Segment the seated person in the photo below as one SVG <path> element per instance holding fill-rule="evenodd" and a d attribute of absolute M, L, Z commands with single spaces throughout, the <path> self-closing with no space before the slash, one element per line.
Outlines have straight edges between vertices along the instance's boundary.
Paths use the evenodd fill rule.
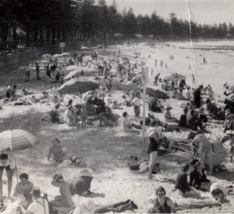
<path fill-rule="evenodd" d="M 206 107 L 209 114 L 213 119 L 224 120 L 224 112 L 215 105 L 215 103 L 211 102 L 210 99 L 207 99 L 206 102 Z"/>
<path fill-rule="evenodd" d="M 177 176 L 175 188 L 176 191 L 177 189 L 177 194 L 184 197 L 199 197 L 201 196 L 199 192 L 197 192 L 194 188 L 190 187 L 189 186 L 188 180 L 187 178 L 187 174 L 189 174 L 190 166 L 191 165 L 187 164 L 183 166 L 180 173 Z"/>
<path fill-rule="evenodd" d="M 200 162 L 196 162 L 193 166 L 193 170 L 190 172 L 190 176 L 189 185 L 195 188 L 196 189 L 201 189 L 202 180 L 202 176 L 200 172 L 202 170 L 201 165 L 201 163 Z"/>
<path fill-rule="evenodd" d="M 174 204 L 172 200 L 168 197 L 166 196 L 166 192 L 164 188 L 164 187 L 161 186 L 156 189 L 155 190 L 156 195 L 154 195 L 150 197 L 148 197 L 148 202 L 153 205 L 152 206 L 148 212 L 149 213 L 173 213 L 175 212 L 174 208 Z"/>
<path fill-rule="evenodd" d="M 22 197 L 24 198 L 26 203 L 25 203 L 22 205 L 26 210 L 28 206 L 33 202 L 32 198 L 33 188 L 33 183 L 28 180 L 29 178 L 27 174 L 25 173 L 23 173 L 19 176 L 20 182 L 16 184 L 15 191 L 13 197 L 21 198 Z"/>
<path fill-rule="evenodd" d="M 75 126 L 77 125 L 75 121 L 76 121 L 77 118 L 73 111 L 73 109 L 72 105 L 69 105 L 65 111 L 65 122 L 69 127 L 71 126 Z"/>
<path fill-rule="evenodd" d="M 77 207 L 73 210 L 73 214 L 83 214 L 90 213 L 88 214 L 99 213 L 107 213 L 111 212 L 116 213 L 124 212 L 128 210 L 133 211 L 136 209 L 138 209 L 138 207 L 133 201 L 129 200 L 121 202 L 115 204 L 105 205 L 95 205 L 93 201 L 91 200 L 87 200 L 78 207 Z"/>
<path fill-rule="evenodd" d="M 102 126 L 102 122 L 104 122 L 105 125 L 108 126 L 118 125 L 117 121 L 118 119 L 117 115 L 115 115 L 111 112 L 102 112 L 104 113 L 100 113 L 98 117 L 99 117 L 100 125 L 99 123 L 100 128 Z"/>
<path fill-rule="evenodd" d="M 162 110 L 160 105 L 158 99 L 157 99 L 153 97 L 149 97 L 148 100 L 148 110 L 151 112 L 161 112 Z"/>
<path fill-rule="evenodd" d="M 40 100 L 36 98 L 34 97 L 36 96 L 32 96 L 31 99 L 32 103 L 36 103 L 40 102 Z"/>
<path fill-rule="evenodd" d="M 56 104 L 55 105 L 53 111 L 52 109 L 49 115 L 50 117 L 51 122 L 54 123 L 59 123 L 60 121 L 60 116 L 58 110 L 60 106 L 58 103 Z"/>
<path fill-rule="evenodd" d="M 198 126 L 201 130 L 204 130 L 204 128 L 203 128 L 201 119 L 196 116 L 194 110 L 193 109 L 189 111 L 191 112 L 187 115 L 187 122 L 188 128 L 189 128 L 194 131 L 197 131 L 198 130 Z"/>
<path fill-rule="evenodd" d="M 225 133 L 227 130 L 234 130 L 234 114 L 231 113 L 230 109 L 227 109 L 225 115 L 224 130 L 223 132 Z"/>
<path fill-rule="evenodd" d="M 178 120 L 174 117 L 171 115 L 170 110 L 173 108 L 169 106 L 166 106 L 168 107 L 164 110 L 166 110 L 164 114 L 165 122 L 178 122 Z"/>
<path fill-rule="evenodd" d="M 55 200 L 49 202 L 49 204 L 53 207 L 65 207 L 69 208 L 70 207 L 74 207 L 74 205 L 70 189 L 70 184 L 64 180 L 62 174 L 56 174 L 53 178 L 51 184 L 56 187 L 59 187 L 60 189 L 59 191 L 61 195 L 55 197 Z"/>
<path fill-rule="evenodd" d="M 128 117 L 128 113 L 127 112 L 123 112 L 122 125 L 124 131 L 128 131 L 135 130 L 132 128 L 138 129 L 138 130 L 143 128 L 139 125 L 133 123 L 129 121 L 130 120 L 126 117 Z"/>
<path fill-rule="evenodd" d="M 210 195 L 212 200 L 220 203 L 223 203 L 227 201 L 226 198 L 228 194 L 228 189 L 224 186 L 217 183 L 213 183 L 210 187 Z"/>
<path fill-rule="evenodd" d="M 204 112 L 204 108 L 201 108 L 199 115 L 200 120 L 201 118 L 201 120 L 203 124 L 204 122 L 205 126 L 208 121 L 208 119 L 205 113 Z"/>
<path fill-rule="evenodd" d="M 110 107 L 111 103 L 112 103 L 112 99 L 110 94 L 106 94 L 104 98 L 105 105 L 109 107 Z"/>
<path fill-rule="evenodd" d="M 53 140 L 53 145 L 50 147 L 49 148 L 48 161 L 50 161 L 51 154 L 53 155 L 54 159 L 55 162 L 60 163 L 63 161 L 63 158 L 65 154 L 61 145 L 60 144 L 59 138 L 58 140 L 57 138 Z"/>
<path fill-rule="evenodd" d="M 115 101 L 110 104 L 110 109 L 123 109 L 118 105 L 117 101 Z"/>
<path fill-rule="evenodd" d="M 188 109 L 186 108 L 182 111 L 184 112 L 180 117 L 180 119 L 178 123 L 179 126 L 182 127 L 186 128 L 187 126 L 187 117 Z"/>
<path fill-rule="evenodd" d="M 88 113 L 89 116 L 94 115 L 96 115 L 96 108 L 95 107 L 92 103 L 92 97 L 91 97 L 86 101 L 85 106 L 85 108 Z"/>

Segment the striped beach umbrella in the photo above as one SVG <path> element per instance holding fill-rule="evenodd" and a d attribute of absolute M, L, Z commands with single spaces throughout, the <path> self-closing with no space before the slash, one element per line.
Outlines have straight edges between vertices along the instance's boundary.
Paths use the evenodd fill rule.
<path fill-rule="evenodd" d="M 34 136 L 28 132 L 20 129 L 14 129 L 10 130 L 4 131 L 0 133 L 0 151 L 7 150 L 5 149 L 9 149 L 12 151 L 24 150 L 28 148 L 33 146 L 37 141 L 35 137 L 36 136 Z"/>

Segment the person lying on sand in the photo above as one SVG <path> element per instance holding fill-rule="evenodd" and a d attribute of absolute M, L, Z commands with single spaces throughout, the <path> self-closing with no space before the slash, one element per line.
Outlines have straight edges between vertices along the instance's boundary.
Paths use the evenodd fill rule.
<path fill-rule="evenodd" d="M 226 198 L 228 194 L 228 189 L 224 186 L 217 183 L 213 183 L 210 187 L 210 196 L 212 201 L 215 201 L 219 203 L 223 203 L 227 202 Z"/>
<path fill-rule="evenodd" d="M 138 209 L 138 207 L 134 202 L 129 199 L 126 201 L 120 202 L 115 204 L 105 205 L 95 205 L 95 203 L 91 200 L 84 201 L 81 205 L 75 208 L 71 214 L 85 214 L 90 213 L 88 214 L 99 213 L 107 213 L 111 212 L 116 213 L 124 212 L 128 210 L 131 211 L 135 211 L 133 210 Z"/>
<path fill-rule="evenodd" d="M 147 202 L 153 207 L 149 209 L 148 212 L 149 213 L 174 213 L 175 211 L 174 203 L 173 202 L 170 198 L 166 196 L 166 191 L 164 187 L 160 186 L 156 189 L 155 190 L 155 195 L 148 197 Z"/>
<path fill-rule="evenodd" d="M 100 113 L 98 116 L 100 122 L 99 127 L 103 126 L 103 122 L 106 126 L 111 126 L 118 125 L 117 121 L 118 119 L 117 115 L 115 115 L 111 112 L 102 112 L 104 113 Z"/>

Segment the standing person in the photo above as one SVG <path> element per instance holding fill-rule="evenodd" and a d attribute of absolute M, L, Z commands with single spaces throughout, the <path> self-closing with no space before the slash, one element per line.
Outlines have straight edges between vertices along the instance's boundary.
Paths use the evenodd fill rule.
<path fill-rule="evenodd" d="M 37 76 L 37 80 L 41 80 L 40 77 L 39 72 L 40 74 L 40 68 L 37 62 L 36 65 L 36 70 Z"/>
<path fill-rule="evenodd" d="M 155 59 L 155 69 L 157 66 L 157 59 Z"/>
<path fill-rule="evenodd" d="M 162 69 L 163 66 L 163 61 L 162 59 L 160 63 Z"/>
<path fill-rule="evenodd" d="M 194 90 L 193 95 L 193 105 L 197 106 L 196 107 L 196 108 L 200 108 L 201 104 L 201 93 L 203 86 L 201 85 L 196 89 Z"/>
<path fill-rule="evenodd" d="M 192 78 L 193 84 L 196 84 L 195 78 L 193 74 L 192 73 Z"/>
<path fill-rule="evenodd" d="M 136 97 L 133 99 L 131 104 L 133 105 L 134 109 L 135 117 L 139 117 L 140 115 L 140 109 L 141 103 L 139 97 L 140 99 L 140 93 L 138 93 L 140 92 L 136 93 Z"/>
<path fill-rule="evenodd" d="M 33 194 L 33 200 L 34 200 L 32 204 L 31 203 L 27 210 L 26 210 L 21 206 L 22 213 L 27 214 L 49 214 L 49 208 L 47 200 L 43 199 L 40 195 L 41 195 L 40 189 L 35 187 L 34 188 L 32 196 Z"/>
<path fill-rule="evenodd" d="M 30 78 L 30 69 L 29 64 L 27 64 L 25 70 L 25 82 L 29 82 Z"/>
<path fill-rule="evenodd" d="M 28 180 L 29 178 L 28 174 L 24 173 L 23 173 L 19 176 L 20 182 L 16 184 L 16 186 L 14 196 L 15 197 L 19 198 L 22 197 L 26 200 L 26 203 L 24 207 L 27 208 L 33 201 L 32 197 L 33 189 L 33 183 Z"/>
<path fill-rule="evenodd" d="M 160 75 L 160 73 L 159 73 L 155 76 L 154 81 L 154 85 L 157 86 L 159 77 Z"/>
<path fill-rule="evenodd" d="M 11 97 L 12 93 L 12 84 L 9 84 L 7 87 L 6 93 L 6 97 L 9 98 Z"/>
<path fill-rule="evenodd" d="M 15 171 L 15 164 L 12 158 L 8 157 L 8 155 L 4 153 L 3 152 L 0 156 L 0 194 L 3 195 L 2 186 L 2 178 L 4 168 L 6 171 L 8 182 L 8 197 L 10 197 L 12 186 L 12 178 Z"/>
<path fill-rule="evenodd" d="M 148 179 L 151 179 L 152 177 L 152 172 L 154 168 L 155 163 L 157 162 L 158 150 L 159 144 L 159 140 L 164 138 L 164 136 L 161 132 L 158 127 L 153 127 L 155 128 L 151 128 L 146 132 L 150 138 L 150 141 L 147 153 L 150 154 L 149 170 L 148 175 Z M 157 165 L 157 166 L 159 170 L 159 162 Z"/>
<path fill-rule="evenodd" d="M 152 68 L 151 70 L 151 75 L 152 77 L 154 72 Z"/>
<path fill-rule="evenodd" d="M 198 134 L 196 135 L 195 133 L 191 132 L 188 138 L 191 139 L 192 139 L 192 145 L 194 149 L 195 153 L 196 156 L 198 152 L 201 161 L 202 169 L 202 173 L 205 174 L 204 172 L 205 168 L 206 161 L 207 161 L 209 166 L 210 172 L 211 175 L 213 172 L 213 161 L 212 157 L 213 149 L 211 142 L 208 140 L 204 134 Z"/>

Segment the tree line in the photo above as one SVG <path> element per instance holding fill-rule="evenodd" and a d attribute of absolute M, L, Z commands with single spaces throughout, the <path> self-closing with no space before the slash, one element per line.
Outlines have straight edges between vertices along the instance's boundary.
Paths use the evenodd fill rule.
<path fill-rule="evenodd" d="M 175 13 L 171 12 L 166 20 L 162 17 L 158 16 L 156 12 L 157 8 L 151 15 L 135 15 L 131 7 L 120 12 L 117 8 L 115 0 L 109 7 L 104 0 L 98 0 L 96 3 L 95 0 L 0 0 L 0 40 L 2 48 L 6 48 L 10 42 L 12 48 L 16 47 L 19 42 L 23 43 L 27 46 L 35 45 L 42 46 L 48 44 L 56 44 L 59 42 L 68 42 L 70 43 L 87 40 L 97 40 L 101 43 L 106 43 L 114 40 L 119 37 L 126 39 L 135 38 L 137 33 L 145 37 L 158 38 L 183 39 L 197 39 L 201 38 L 208 39 L 222 39 L 234 37 L 234 27 L 231 23 L 227 25 L 226 23 L 211 25 L 203 25 L 185 20 L 178 19 Z"/>

